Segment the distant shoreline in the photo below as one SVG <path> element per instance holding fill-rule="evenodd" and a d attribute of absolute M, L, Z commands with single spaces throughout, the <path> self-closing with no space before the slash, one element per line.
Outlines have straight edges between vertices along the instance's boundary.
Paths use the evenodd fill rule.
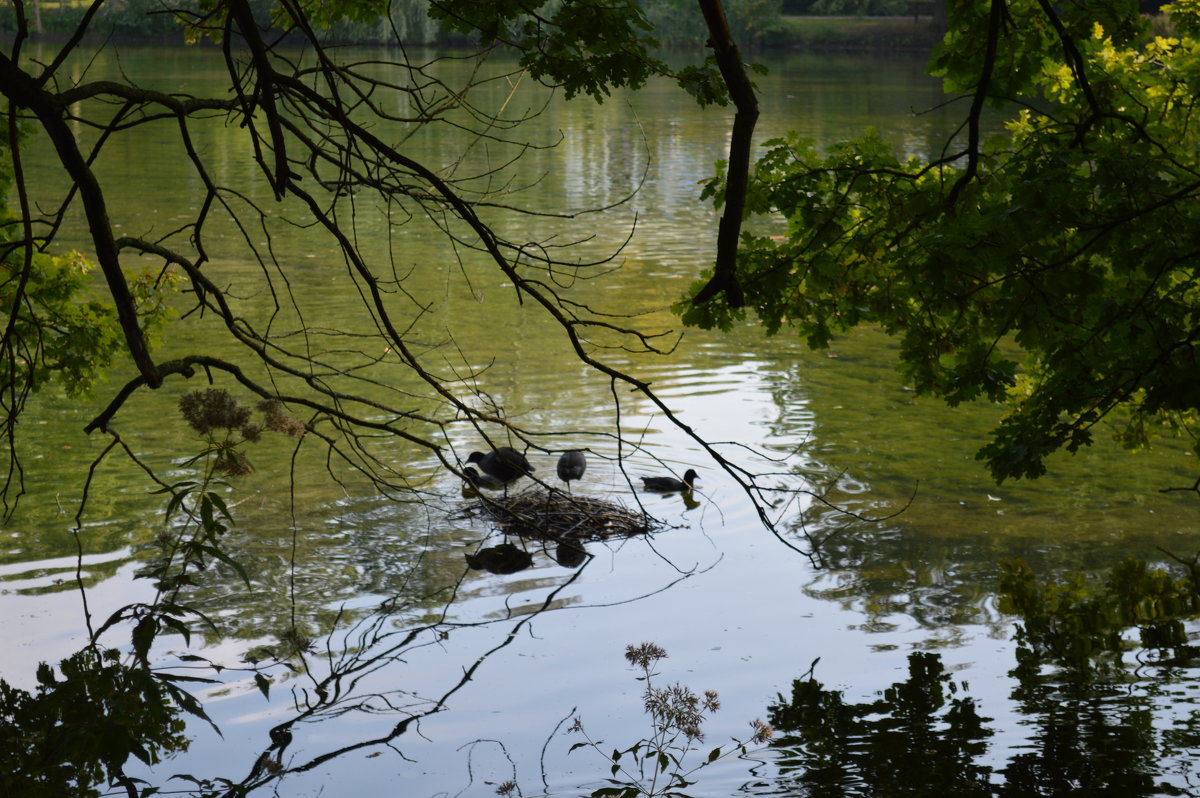
<path fill-rule="evenodd" d="M 785 16 L 780 18 L 780 26 L 753 41 L 739 42 L 739 46 L 747 52 L 768 51 L 821 51 L 836 52 L 903 51 L 928 52 L 942 39 L 942 34 L 935 30 L 932 18 L 926 15 L 910 16 L 883 17 L 822 16 Z M 170 30 L 139 32 L 115 26 L 108 34 L 91 34 L 86 38 L 131 43 L 180 44 L 183 37 Z M 52 29 L 30 37 L 30 42 L 59 43 L 71 37 L 69 31 Z M 454 36 L 438 42 L 413 44 L 413 46 L 456 47 L 471 46 L 465 38 Z M 380 46 L 382 42 L 372 40 L 350 41 L 335 38 L 332 43 Z M 0 23 L 0 41 L 6 41 L 13 33 Z M 684 52 L 688 47 L 669 48 Z"/>
<path fill-rule="evenodd" d="M 884 17 L 834 17 L 794 16 L 782 18 L 783 25 L 777 40 L 762 42 L 763 49 L 778 49 L 812 51 L 904 51 L 928 52 L 942 40 L 943 33 L 935 29 L 932 17 L 926 15 L 916 16 Z"/>

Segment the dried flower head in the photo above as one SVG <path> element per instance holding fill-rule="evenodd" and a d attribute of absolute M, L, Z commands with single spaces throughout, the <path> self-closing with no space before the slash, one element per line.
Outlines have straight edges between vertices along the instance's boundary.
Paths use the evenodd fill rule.
<path fill-rule="evenodd" d="M 764 722 L 759 719 L 755 719 L 749 723 L 753 731 L 752 740 L 758 744 L 763 744 L 773 738 L 774 734 L 774 730 L 769 724 Z"/>
<path fill-rule="evenodd" d="M 217 429 L 241 429 L 249 423 L 251 410 L 238 404 L 225 390 L 209 388 L 204 390 L 186 393 L 179 399 L 179 408 L 185 420 L 199 433 L 206 434 Z"/>
<path fill-rule="evenodd" d="M 509 796 L 517 790 L 517 785 L 515 781 L 511 780 L 508 780 L 498 785 L 497 786 L 495 791 L 497 795 L 505 796 Z"/>
<path fill-rule="evenodd" d="M 218 451 L 214 463 L 214 470 L 218 473 L 233 476 L 243 476 L 253 472 L 253 468 L 244 454 L 233 448 L 223 448 Z"/>
<path fill-rule="evenodd" d="M 636 646 L 629 644 L 626 649 L 625 658 L 632 664 L 645 670 L 649 670 L 658 660 L 668 657 L 667 652 L 656 644 L 647 642 Z"/>
<path fill-rule="evenodd" d="M 704 737 L 701 727 L 708 701 L 702 707 L 700 698 L 685 685 L 678 683 L 665 688 L 647 687 L 643 697 L 646 712 L 651 715 L 656 725 L 666 729 L 680 732 L 690 741 L 702 741 Z"/>
<path fill-rule="evenodd" d="M 263 400 L 258 405 L 258 409 L 264 413 L 265 428 L 296 438 L 303 437 L 307 432 L 307 427 L 299 420 L 284 411 L 282 402 L 276 400 Z"/>

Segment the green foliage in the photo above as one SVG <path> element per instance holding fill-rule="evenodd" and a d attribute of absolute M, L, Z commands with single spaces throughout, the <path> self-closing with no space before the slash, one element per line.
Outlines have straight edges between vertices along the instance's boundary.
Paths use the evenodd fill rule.
<path fill-rule="evenodd" d="M 712 748 L 695 766 L 686 762 L 696 752 L 705 737 L 701 728 L 705 717 L 720 709 L 716 692 L 708 691 L 701 697 L 679 683 L 666 687 L 656 687 L 653 682 L 655 664 L 667 656 L 666 651 L 651 642 L 637 646 L 627 645 L 625 658 L 642 672 L 639 680 L 644 681 L 643 702 L 651 721 L 651 734 L 624 749 L 615 749 L 609 754 L 601 747 L 602 743 L 588 737 L 580 718 L 576 718 L 568 732 L 582 734 L 586 739 L 571 746 L 570 751 L 587 747 L 611 761 L 609 784 L 592 792 L 592 798 L 628 798 L 687 795 L 683 791 L 693 784 L 698 771 L 734 753 L 747 754 L 747 743 L 734 740 L 731 745 Z M 751 723 L 752 733 L 750 741 L 761 744 L 771 738 L 772 728 L 758 720 Z"/>
<path fill-rule="evenodd" d="M 708 39 L 709 32 L 695 0 L 643 0 L 640 4 L 652 28 L 654 37 L 665 47 L 703 47 Z M 740 47 L 776 43 L 783 30 L 780 0 L 724 0 L 723 5 L 731 32 Z"/>
<path fill-rule="evenodd" d="M 295 5 L 302 11 L 308 22 L 318 29 L 324 29 L 342 20 L 358 23 L 369 23 L 387 15 L 390 0 L 313 0 L 302 0 Z M 275 12 L 279 20 L 292 24 L 286 5 L 280 4 Z"/>
<path fill-rule="evenodd" d="M 953 696 L 960 688 L 945 670 L 938 654 L 917 652 L 909 655 L 909 678 L 888 688 L 874 701 L 857 704 L 847 703 L 841 691 L 827 690 L 811 676 L 793 681 L 791 698 L 780 696 L 769 709 L 770 724 L 779 732 L 771 747 L 781 751 L 780 771 L 794 793 L 809 795 L 923 795 L 992 796 L 988 767 L 975 762 L 986 750 L 986 739 L 993 734 L 985 725 L 987 719 L 977 715 L 973 698 Z"/>
<path fill-rule="evenodd" d="M 188 638 L 189 632 L 182 619 L 190 614 L 213 626 L 212 622 L 196 609 L 177 603 L 181 591 L 195 583 L 195 574 L 206 570 L 214 562 L 227 566 L 249 587 L 251 581 L 243 565 L 228 552 L 222 540 L 235 519 L 218 489 L 224 485 L 217 478 L 249 474 L 253 470 L 243 450 L 260 439 L 265 429 L 301 439 L 307 432 L 303 424 L 284 412 L 277 402 L 265 401 L 258 404 L 263 419 L 255 423 L 252 410 L 234 400 L 226 390 L 209 388 L 184 394 L 179 401 L 181 415 L 202 438 L 205 448 L 189 462 L 203 464 L 202 478 L 179 481 L 156 491 L 167 496 L 164 517 L 164 530 L 156 542 L 160 552 L 137 576 L 153 580 L 159 599 L 154 606 L 132 605 L 124 608 L 105 624 L 106 628 L 118 620 L 135 619 L 134 650 L 144 660 L 149 644 L 139 644 L 139 629 L 149 642 L 165 627 Z"/>
<path fill-rule="evenodd" d="M 1017 627 L 1019 669 L 1035 673 L 1044 664 L 1051 664 L 1073 678 L 1090 677 L 1096 673 L 1111 677 L 1123 671 L 1123 654 L 1137 646 L 1142 650 L 1139 660 L 1166 664 L 1194 662 L 1200 651 L 1189 639 L 1184 622 L 1200 615 L 1200 571 L 1193 562 L 1186 577 L 1176 576 L 1131 557 L 1112 569 L 1103 582 L 1089 582 L 1082 574 L 1069 575 L 1052 582 L 1038 581 L 1030 568 L 1021 560 L 1002 563 L 1001 609 L 1022 618 Z M 1137 631 L 1136 643 L 1127 636 L 1132 629 Z"/>
<path fill-rule="evenodd" d="M 18 408 L 25 395 L 39 390 L 51 381 L 58 383 L 69 396 L 91 396 L 103 369 L 109 365 L 124 343 L 114 306 L 93 296 L 91 289 L 93 263 L 77 251 L 54 257 L 34 249 L 27 255 L 21 228 L 4 201 L 12 195 L 12 169 L 7 142 L 0 139 L 0 307 L 4 308 L 5 327 L 0 347 L 0 391 L 7 397 L 21 397 L 14 402 Z M 145 332 L 156 332 L 169 315 L 165 300 L 177 284 L 174 274 L 145 272 L 129 276 L 130 285 Z"/>
<path fill-rule="evenodd" d="M 82 254 L 72 253 L 58 258 L 35 253 L 27 270 L 18 251 L 0 261 L 0 300 L 6 309 L 17 307 L 9 343 L 13 350 L 23 354 L 17 361 L 7 357 L 0 362 L 0 379 L 7 385 L 26 385 L 36 391 L 53 378 L 61 382 L 69 395 L 90 395 L 100 370 L 108 365 L 123 342 L 112 310 L 96 300 L 77 302 L 75 298 L 85 292 L 92 265 Z M 29 275 L 18 298 L 23 273 Z"/>
<path fill-rule="evenodd" d="M 420 0 L 303 0 L 297 3 L 282 4 L 276 0 L 250 0 L 247 4 L 254 18 L 261 26 L 289 32 L 301 24 L 339 41 L 372 42 L 394 42 L 393 25 L 407 44 L 425 43 L 433 39 L 431 27 L 421 23 L 427 15 L 428 4 Z M 182 22 L 185 42 L 195 43 L 204 38 L 219 42 L 224 35 L 230 9 L 228 0 L 192 0 L 172 5 L 177 17 L 173 22 L 176 32 Z"/>
<path fill-rule="evenodd" d="M 424 0 L 392 0 L 378 17 L 357 20 L 343 19 L 334 20 L 324 28 L 324 39 L 341 42 L 394 44 L 398 39 L 406 45 L 433 43 L 446 38 L 439 26 L 429 15 L 429 3 Z"/>
<path fill-rule="evenodd" d="M 447 29 L 476 37 L 484 48 L 500 42 L 514 46 L 522 52 L 520 63 L 535 79 L 561 86 L 569 99 L 582 92 L 602 101 L 617 87 L 640 88 L 651 75 L 667 73 L 666 65 L 648 53 L 658 42 L 650 35 L 651 25 L 640 5 L 632 0 L 601 2 L 597 0 L 566 0 L 533 8 L 521 2 L 478 3 L 473 0 L 444 0 L 431 3 L 430 14 Z"/>
<path fill-rule="evenodd" d="M 1139 40 L 1140 22 L 1134 3 L 1072 4 L 1051 18 L 1039 3 L 1025 0 L 1004 4 L 1011 20 L 992 28 L 985 4 L 952 4 L 951 31 L 931 64 L 951 90 L 978 92 L 977 99 L 1014 109 L 1004 132 L 933 162 L 900 155 L 874 131 L 822 153 L 796 135 L 774 140 L 756 165 L 747 201 L 749 212 L 785 219 L 788 233 L 781 240 L 745 235 L 738 270 L 748 303 L 770 333 L 792 327 L 813 347 L 825 347 L 836 333 L 860 324 L 877 325 L 901 340 L 900 370 L 919 393 L 941 396 L 951 405 L 976 399 L 1011 402 L 991 441 L 979 451 L 997 480 L 1042 475 L 1049 453 L 1088 446 L 1101 419 L 1121 421 L 1133 446 L 1149 439 L 1145 426 L 1195 424 L 1200 407 L 1200 290 L 1194 256 L 1200 249 L 1200 136 L 1196 123 L 1196 89 L 1200 82 L 1200 42 L 1190 38 Z M 677 308 L 688 324 L 727 328 L 743 315 L 719 299 L 698 307 L 682 301 Z M 1194 24 L 1195 8 L 1175 11 L 1180 31 Z M 718 175 L 705 192 L 720 205 L 724 187 Z M 989 30 L 996 34 L 995 65 L 988 71 Z M 979 125 L 982 102 L 971 110 L 970 125 Z"/>
<path fill-rule="evenodd" d="M 153 668 L 152 648 L 161 633 L 175 633 L 190 643 L 190 621 L 198 620 L 215 630 L 213 622 L 197 609 L 182 602 L 185 590 L 195 583 L 196 575 L 217 563 L 231 569 L 249 587 L 250 577 L 223 540 L 235 520 L 213 476 L 240 472 L 244 461 L 239 447 L 259 439 L 263 428 L 301 437 L 306 429 L 273 402 L 260 403 L 261 422 L 252 422 L 252 410 L 240 405 L 224 390 L 208 389 L 184 395 L 179 404 L 184 418 L 205 439 L 206 447 L 192 462 L 204 463 L 203 477 L 165 486 L 164 532 L 157 541 L 159 552 L 137 575 L 153 581 L 156 599 L 122 606 L 93 631 L 93 641 L 114 630 L 128 629 L 130 646 L 124 663 L 118 651 L 89 646 L 60 663 L 59 674 L 45 664 L 38 669 L 38 691 L 32 694 L 0 681 L 0 796 L 100 796 L 97 786 L 107 782 L 121 785 L 135 795 L 135 784 L 121 770 L 131 755 L 150 765 L 188 746 L 183 717 L 185 713 L 212 724 L 201 703 L 180 685 L 213 682 L 208 678 L 175 674 Z M 254 682 L 264 697 L 269 695 L 270 681 L 253 662 Z M 184 655 L 184 661 L 207 662 L 200 657 Z"/>
<path fill-rule="evenodd" d="M 781 18 L 782 0 L 726 0 L 723 4 L 734 39 L 742 46 L 746 47 L 763 44 L 775 43 L 783 29 Z"/>
<path fill-rule="evenodd" d="M 714 104 L 725 105 L 729 102 L 727 88 L 721 75 L 714 56 L 710 54 L 702 65 L 687 66 L 677 72 L 676 79 L 680 86 L 694 98 L 699 105 L 704 106 Z"/>
<path fill-rule="evenodd" d="M 101 795 L 97 787 L 108 782 L 130 783 L 121 770 L 131 755 L 150 765 L 188 746 L 176 687 L 140 665 L 123 665 L 116 650 L 85 649 L 62 661 L 57 672 L 45 663 L 37 670 L 38 688 L 33 694 L 0 681 L 0 795 L 27 798 L 58 798 L 69 795 L 81 798 Z"/>
<path fill-rule="evenodd" d="M 197 10 L 199 4 L 194 0 L 176 0 L 167 6 L 159 0 L 123 0 L 123 2 L 107 2 L 100 7 L 91 24 L 91 30 L 104 35 L 147 38 L 179 38 L 181 30 L 175 13 L 181 11 L 189 15 Z M 42 2 L 39 16 L 44 34 L 72 34 L 83 20 L 90 4 L 74 2 L 48 3 Z M 17 30 L 17 17 L 14 3 L 0 3 L 0 31 L 13 32 Z M 26 2 L 24 12 L 27 20 L 33 21 L 35 4 Z"/>
<path fill-rule="evenodd" d="M 190 11 L 197 7 L 195 0 L 175 0 L 168 5 L 158 0 L 125 0 L 118 3 L 105 3 L 98 14 L 92 29 L 118 36 L 127 36 L 177 38 L 181 32 L 175 11 Z M 64 4 L 68 9 L 70 4 Z"/>

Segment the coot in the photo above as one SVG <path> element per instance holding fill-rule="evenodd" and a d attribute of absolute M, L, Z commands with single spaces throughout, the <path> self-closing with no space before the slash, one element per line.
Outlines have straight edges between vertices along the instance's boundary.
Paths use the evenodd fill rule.
<path fill-rule="evenodd" d="M 465 467 L 463 472 L 472 486 L 478 488 L 485 488 L 495 490 L 503 489 L 508 484 L 486 473 L 481 473 L 470 467 Z"/>
<path fill-rule="evenodd" d="M 494 478 L 502 484 L 508 484 L 532 472 L 534 468 L 528 461 L 524 455 L 511 447 L 500 447 L 489 453 L 473 452 L 468 456 L 468 462 L 478 464 L 481 471 L 486 475 Z"/>

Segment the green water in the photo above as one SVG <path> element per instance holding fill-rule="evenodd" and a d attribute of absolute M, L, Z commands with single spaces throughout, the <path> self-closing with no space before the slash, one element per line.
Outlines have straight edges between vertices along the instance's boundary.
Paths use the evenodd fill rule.
<path fill-rule="evenodd" d="M 870 524 L 780 492 L 775 513 L 783 539 L 806 550 L 819 540 L 819 568 L 765 531 L 740 489 L 642 397 L 622 394 L 619 417 L 608 381 L 579 365 L 557 326 L 522 303 L 477 252 L 453 248 L 412 209 L 356 204 L 355 229 L 379 263 L 391 263 L 405 290 L 386 299 L 427 366 L 447 375 L 472 373 L 479 401 L 495 402 L 551 449 L 587 447 L 593 454 L 579 493 L 634 502 L 626 477 L 694 466 L 701 472 L 700 506 L 688 509 L 677 498 L 643 497 L 648 509 L 672 527 L 652 540 L 598 547 L 585 569 L 572 572 L 539 555 L 534 569 L 505 578 L 465 571 L 463 555 L 488 537 L 487 525 L 464 513 L 458 482 L 425 449 L 385 436 L 363 442 L 371 456 L 426 496 L 423 504 L 397 502 L 310 444 L 267 439 L 249 452 L 256 469 L 230 492 L 238 522 L 226 542 L 250 574 L 251 589 L 220 568 L 207 572 L 188 598 L 220 621 L 224 641 L 203 633 L 211 657 L 235 658 L 253 645 L 274 644 L 292 621 L 315 639 L 373 617 L 380 600 L 404 596 L 406 609 L 386 621 L 397 628 L 442 606 L 449 585 L 458 592 L 452 615 L 466 625 L 435 644 L 400 656 L 355 687 L 363 696 L 426 695 L 505 636 L 492 625 L 548 602 L 553 611 L 493 657 L 444 715 L 423 722 L 421 740 L 402 739 L 404 757 L 350 754 L 316 776 L 296 777 L 295 795 L 332 783 L 354 795 L 390 794 L 397 777 L 413 795 L 455 793 L 467 785 L 465 744 L 498 739 L 523 767 L 535 768 L 539 746 L 574 705 L 617 739 L 639 732 L 637 691 L 619 655 L 625 643 L 653 639 L 671 651 L 671 675 L 720 690 L 730 716 L 711 735 L 736 734 L 819 655 L 835 688 L 869 694 L 894 682 L 908 650 L 941 647 L 997 715 L 1007 696 L 1011 621 L 995 610 L 995 561 L 1021 555 L 1044 574 L 1104 568 L 1129 554 L 1158 559 L 1161 548 L 1185 556 L 1200 545 L 1194 496 L 1158 490 L 1194 482 L 1195 465 L 1176 442 L 1130 456 L 1104 440 L 1079 456 L 1057 458 L 1042 481 L 996 486 L 973 456 L 1003 408 L 980 405 L 951 410 L 908 392 L 893 368 L 893 345 L 871 329 L 837 340 L 830 353 L 812 353 L 785 334 L 769 340 L 751 324 L 727 334 L 682 330 L 667 309 L 712 258 L 717 214 L 696 197 L 727 142 L 730 113 L 696 108 L 665 84 L 599 105 L 553 99 L 519 137 L 542 144 L 486 188 L 519 174 L 520 202 L 547 215 L 488 214 L 514 240 L 553 245 L 576 240 L 575 258 L 603 261 L 563 290 L 602 311 L 632 315 L 638 327 L 679 343 L 667 358 L 597 348 L 604 360 L 652 383 L 675 412 L 721 450 L 787 489 L 804 488 L 862 516 L 895 518 Z M 7 638 L 25 641 L 0 658 L 5 678 L 28 685 L 36 660 L 60 657 L 78 640 L 74 519 L 87 465 L 107 442 L 81 430 L 132 372 L 121 366 L 89 407 L 45 397 L 25 435 L 29 494 L 0 539 L 0 604 Z M 419 414 L 442 414 L 435 397 L 374 342 L 347 338 L 374 329 L 346 267 L 314 231 L 285 224 L 298 209 L 284 205 L 266 230 L 251 230 L 287 268 L 291 294 L 279 309 L 257 287 L 259 270 L 229 224 L 211 238 L 208 274 L 250 314 L 278 313 L 272 329 L 287 333 L 304 321 L 330 359 L 375 357 L 371 397 Z M 940 106 L 940 89 L 915 59 L 799 55 L 769 60 L 762 94 L 761 140 L 793 129 L 827 144 L 870 125 L 911 154 L 939 148 L 957 109 Z M 97 472 L 78 541 L 96 606 L 117 606 L 145 590 L 130 574 L 159 526 L 160 501 L 137 469 L 113 462 Z M 194 208 L 196 185 L 166 123 L 120 141 L 97 163 L 119 231 L 151 237 L 176 228 Z M 239 777 L 264 747 L 265 728 L 291 711 L 283 687 L 270 704 L 234 678 L 210 696 L 225 740 L 203 731 L 179 771 Z M 197 443 L 182 421 L 164 416 L 164 399 L 199 386 L 180 381 L 133 398 L 115 425 L 130 446 L 161 472 L 184 478 Z M 124 72 L 171 91 L 219 86 L 221 64 L 198 49 L 128 48 L 103 52 L 87 68 L 91 78 Z M 508 158 L 513 146 L 417 133 L 405 140 L 405 152 L 452 174 Z M 245 141 L 215 120 L 194 132 L 219 177 L 265 203 Z M 396 724 L 378 703 L 369 711 L 330 712 L 292 750 L 299 757 L 336 749 Z M 216 346 L 210 318 L 191 317 L 168 331 L 159 359 L 197 351 L 243 359 Z M 479 100 L 521 115 L 550 99 L 537 87 L 505 77 L 490 84 Z M 572 758 L 550 781 L 567 793 L 607 770 Z M 474 429 L 444 417 L 445 441 L 461 458 L 481 445 Z M 46 153 L 33 167 L 43 201 L 62 183 Z M 706 794 L 732 795 L 746 776 L 727 770 Z M 623 436 L 646 446 L 618 467 L 617 423 Z M 332 651 L 387 647 L 341 636 L 328 637 Z M 553 474 L 553 455 L 533 452 L 539 475 Z M 1009 716 L 1005 733 L 1016 739 L 1020 721 Z"/>

